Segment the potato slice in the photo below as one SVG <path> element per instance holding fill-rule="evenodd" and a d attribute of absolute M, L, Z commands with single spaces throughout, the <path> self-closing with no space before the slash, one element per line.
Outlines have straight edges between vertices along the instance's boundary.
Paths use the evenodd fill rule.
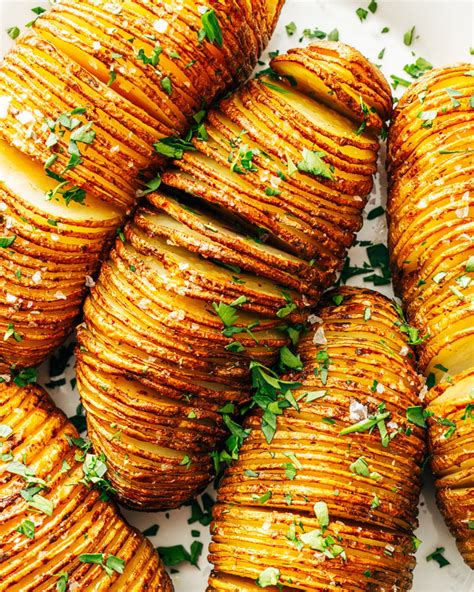
<path fill-rule="evenodd" d="M 414 366 L 414 356 L 397 324 L 398 316 L 389 300 L 370 290 L 344 287 L 327 295 L 318 311 L 319 320 L 298 346 L 304 365 L 303 373 L 287 377 L 300 383 L 292 391 L 300 409 L 287 408 L 277 419 L 277 429 L 269 444 L 261 429 L 261 411 L 250 415 L 245 425 L 251 431 L 240 450 L 238 460 L 227 469 L 219 487 L 211 533 L 210 560 L 215 566 L 209 580 L 209 591 L 258 590 L 265 578 L 272 575 L 268 589 L 301 590 L 365 590 L 368 584 L 378 589 L 394 586 L 409 591 L 414 564 L 412 534 L 417 524 L 416 516 L 424 448 L 423 429 L 408 421 L 407 409 L 420 404 L 417 393 L 421 385 Z"/>
<path fill-rule="evenodd" d="M 171 581 L 150 542 L 137 531 L 126 524 L 115 506 L 109 501 L 102 501 L 102 494 L 92 485 L 90 471 L 101 462 L 100 458 L 76 447 L 76 443 L 81 441 L 75 428 L 55 406 L 44 390 L 32 386 L 21 389 L 14 384 L 0 386 L 0 422 L 2 426 L 2 465 L 0 469 L 2 485 L 2 523 L 0 527 L 0 542 L 4 559 L 0 568 L 0 589 L 19 592 L 51 590 L 56 587 L 59 577 L 68 584 L 83 589 L 120 590 L 152 590 L 158 592 L 172 592 Z M 28 500 L 24 493 L 39 485 L 39 490 Z M 101 565 L 87 560 L 87 554 L 95 554 Z M 106 571 L 103 565 L 112 568 Z"/>

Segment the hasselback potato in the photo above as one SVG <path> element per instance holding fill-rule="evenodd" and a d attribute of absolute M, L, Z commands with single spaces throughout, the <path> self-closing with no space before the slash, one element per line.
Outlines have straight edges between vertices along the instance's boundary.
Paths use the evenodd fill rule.
<path fill-rule="evenodd" d="M 427 388 L 439 383 L 426 397 L 430 402 L 427 412 L 430 426 L 431 463 L 437 482 L 439 505 L 468 564 L 473 566 L 474 525 L 473 518 L 474 486 L 472 468 L 474 424 L 470 413 L 457 425 L 467 406 L 472 405 L 472 374 L 474 367 L 474 223 L 472 136 L 474 127 L 474 80 L 471 64 L 458 64 L 433 70 L 414 83 L 400 101 L 395 111 L 389 134 L 388 167 L 390 178 L 388 214 L 389 220 L 389 243 L 395 286 L 403 300 L 408 323 L 414 328 L 410 339 L 417 345 L 420 367 L 427 377 Z M 433 410 L 436 417 L 429 417 Z"/>
<path fill-rule="evenodd" d="M 260 76 L 214 108 L 191 142 L 170 142 L 157 148 L 175 156 L 174 165 L 163 173 L 161 190 L 151 194 L 119 238 L 84 308 L 85 323 L 78 330 L 77 372 L 78 386 L 87 415 L 88 431 L 95 448 L 107 457 L 112 481 L 122 502 L 141 509 L 177 507 L 206 486 L 212 475 L 211 454 L 225 435 L 233 411 L 249 398 L 249 361 L 271 365 L 296 336 L 297 327 L 342 267 L 346 253 L 362 223 L 362 212 L 376 166 L 378 145 L 370 117 L 363 121 L 358 110 L 351 119 L 344 116 L 337 100 L 334 110 L 308 94 L 324 85 L 319 72 L 331 68 L 331 96 L 346 101 L 339 87 L 350 88 L 369 113 L 385 119 L 390 111 L 391 99 L 388 85 L 375 68 L 356 51 L 339 43 L 319 43 L 288 54 L 302 56 L 305 65 L 296 68 L 284 55 L 273 60 L 270 74 Z M 112 430 L 121 429 L 121 439 L 111 439 Z"/>
<path fill-rule="evenodd" d="M 432 70 L 413 84 L 397 105 L 390 128 L 388 150 L 388 168 L 390 176 L 389 221 L 389 244 L 396 288 L 404 300 L 408 322 L 418 329 L 420 343 L 418 349 L 420 367 L 426 375 L 432 373 L 437 380 L 446 372 L 453 374 L 460 372 L 473 365 L 472 348 L 474 337 L 474 310 L 471 304 L 474 292 L 474 273 L 472 147 L 474 78 L 469 64 L 459 64 L 454 66 Z"/>
<path fill-rule="evenodd" d="M 328 293 L 312 319 L 313 325 L 297 347 L 303 366 L 302 373 L 288 376 L 284 380 L 292 382 L 291 393 L 297 404 L 286 408 L 277 418 L 276 432 L 269 444 L 262 430 L 262 412 L 252 412 L 243 426 L 250 431 L 241 448 L 238 459 L 226 471 L 219 487 L 211 532 L 210 561 L 215 565 L 209 581 L 209 591 L 248 592 L 266 587 L 270 590 L 330 591 L 409 590 L 414 562 L 413 531 L 417 524 L 417 506 L 424 449 L 424 429 L 408 421 L 409 409 L 419 405 L 418 392 L 421 381 L 415 369 L 414 355 L 400 326 L 398 315 L 389 299 L 370 290 L 345 287 Z M 288 389 L 283 387 L 277 397 L 287 396 Z"/>
<path fill-rule="evenodd" d="M 249 75 L 272 30 L 281 6 L 280 0 L 213 0 L 204 5 L 193 0 L 171 2 L 135 0 L 80 0 L 64 0 L 40 16 L 4 58 L 0 67 L 0 274 L 6 279 L 0 288 L 0 334 L 7 336 L 0 352 L 0 371 L 38 364 L 66 336 L 77 321 L 83 297 L 121 222 L 143 192 L 158 185 L 150 170 L 166 160 L 153 149 L 153 143 L 184 132 L 195 121 L 191 118 L 218 94 Z"/>
<path fill-rule="evenodd" d="M 451 380 L 438 385 L 428 392 L 426 413 L 429 426 L 429 439 L 432 469 L 437 478 L 436 485 L 438 503 L 451 531 L 456 538 L 459 549 L 468 565 L 474 569 L 474 426 L 474 368 L 454 376 Z"/>
<path fill-rule="evenodd" d="M 90 453 L 87 443 L 79 437 L 75 428 L 55 406 L 44 390 L 36 386 L 24 389 L 14 386 L 0 385 L 0 550 L 0 590 L 15 592 L 67 590 L 112 590 L 172 592 L 173 586 L 157 554 L 148 540 L 124 522 L 113 503 L 105 501 L 107 488 L 105 466 L 101 457 Z"/>

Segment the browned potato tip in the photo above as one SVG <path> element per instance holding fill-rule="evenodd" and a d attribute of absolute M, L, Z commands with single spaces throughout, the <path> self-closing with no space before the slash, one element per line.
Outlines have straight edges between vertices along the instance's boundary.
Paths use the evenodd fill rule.
<path fill-rule="evenodd" d="M 425 412 L 429 426 L 429 441 L 431 466 L 436 478 L 436 488 L 438 505 L 458 545 L 460 551 L 467 564 L 474 569 L 474 465 L 473 461 L 474 451 L 474 368 L 452 377 L 430 390 L 426 397 L 428 404 Z"/>
<path fill-rule="evenodd" d="M 100 455 L 91 454 L 87 443 L 79 437 L 75 428 L 54 404 L 44 390 L 38 387 L 21 388 L 2 384 L 0 388 L 0 446 L 1 450 L 0 471 L 0 590 L 11 592 L 37 592 L 59 590 L 103 591 L 158 592 L 172 592 L 173 587 L 161 561 L 149 541 L 137 531 L 126 524 L 113 503 L 107 500 L 106 467 Z"/>
<path fill-rule="evenodd" d="M 271 62 L 272 68 L 292 85 L 316 98 L 346 116 L 359 122 L 361 130 L 371 128 L 380 133 L 385 121 L 390 118 L 392 110 L 392 97 L 389 84 L 379 69 L 371 63 L 358 51 L 350 46 L 339 42 L 321 41 L 312 44 L 305 49 L 299 48 L 290 50 L 287 54 L 274 57 Z"/>
<path fill-rule="evenodd" d="M 249 362 L 271 365 L 287 353 L 312 305 L 333 282 L 362 223 L 362 213 L 376 167 L 378 141 L 371 131 L 358 129 L 353 120 L 275 76 L 261 76 L 221 102 L 205 119 L 197 117 L 194 136 L 184 141 L 171 137 L 156 144 L 157 151 L 174 157 L 173 167 L 163 173 L 161 186 L 136 213 L 113 250 L 85 306 L 85 324 L 78 330 L 78 385 L 87 415 L 89 433 L 96 449 L 107 457 L 114 486 L 122 503 L 140 509 L 177 507 L 203 489 L 212 477 L 212 456 L 225 436 L 230 412 L 248 401 L 250 382 Z M 111 424 L 119 426 L 121 439 L 112 439 Z"/>
<path fill-rule="evenodd" d="M 166 155 L 156 153 L 152 144 L 188 130 L 194 115 L 216 96 L 249 76 L 262 49 L 267 45 L 283 0 L 213 0 L 205 5 L 198 1 L 130 0 L 64 0 L 41 15 L 4 58 L 0 66 L 0 271 L 5 280 L 0 287 L 0 335 L 7 337 L 0 353 L 0 372 L 38 364 L 65 338 L 79 318 L 81 303 L 126 214 L 130 213 L 141 194 L 157 187 L 158 179 L 151 171 L 166 162 Z"/>
<path fill-rule="evenodd" d="M 262 412 L 251 413 L 243 427 L 250 431 L 240 450 L 238 458 L 226 471 L 220 485 L 211 528 L 212 538 L 209 559 L 215 566 L 209 580 L 209 592 L 257 591 L 264 587 L 270 591 L 377 590 L 410 590 L 414 561 L 413 532 L 417 525 L 417 506 L 424 449 L 424 430 L 411 421 L 413 409 L 422 409 L 417 395 L 421 381 L 415 370 L 414 355 L 399 325 L 398 315 L 389 299 L 369 290 L 345 287 L 329 293 L 311 320 L 312 326 L 299 344 L 298 353 L 303 364 L 303 371 L 284 378 L 292 382 L 290 399 L 296 402 L 278 415 L 274 438 L 266 437 Z"/>

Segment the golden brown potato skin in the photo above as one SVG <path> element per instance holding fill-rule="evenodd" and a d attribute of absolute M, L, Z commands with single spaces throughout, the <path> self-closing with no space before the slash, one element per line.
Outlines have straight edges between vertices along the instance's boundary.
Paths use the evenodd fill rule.
<path fill-rule="evenodd" d="M 0 287 L 0 336 L 10 332 L 0 351 L 0 372 L 38 364 L 63 340 L 77 322 L 83 298 L 126 215 L 130 214 L 146 184 L 166 159 L 154 152 L 153 142 L 186 131 L 196 114 L 218 95 L 248 77 L 271 34 L 283 0 L 211 0 L 206 6 L 214 11 L 222 33 L 222 43 L 201 38 L 203 3 L 195 1 L 133 0 L 67 0 L 54 6 L 21 35 L 0 65 L 0 275 L 6 279 Z"/>
<path fill-rule="evenodd" d="M 471 369 L 452 377 L 449 381 L 441 383 L 427 393 L 427 407 L 429 427 L 429 442 L 431 457 L 431 466 L 436 478 L 436 486 L 438 505 L 452 533 L 455 537 L 460 551 L 469 567 L 474 568 L 474 469 L 472 461 L 474 452 L 474 369 Z"/>
<path fill-rule="evenodd" d="M 2 384 L 0 388 L 0 425 L 10 433 L 0 438 L 2 458 L 0 472 L 0 590 L 11 592 L 54 591 L 60 574 L 67 574 L 68 589 L 89 590 L 112 590 L 172 592 L 172 584 L 157 554 L 148 540 L 125 523 L 112 502 L 101 501 L 101 493 L 80 482 L 84 478 L 83 463 L 76 459 L 83 454 L 66 438 L 78 438 L 78 433 L 74 427 L 54 404 L 44 390 L 37 386 L 24 388 Z M 9 468 L 14 460 L 27 466 L 35 477 L 44 480 L 47 486 L 40 494 L 53 502 L 54 508 L 51 516 L 34 510 L 20 494 L 27 486 L 23 477 L 11 472 Z M 109 576 L 100 565 L 81 562 L 79 556 L 87 553 L 104 555 L 105 560 L 110 554 L 126 562 L 122 575 L 115 571 Z M 34 539 L 16 531 L 26 520 L 34 522 Z"/>
<path fill-rule="evenodd" d="M 376 166 L 378 143 L 368 120 L 366 129 L 358 132 L 358 113 L 351 120 L 301 91 L 306 70 L 284 72 L 297 86 L 263 75 L 222 101 L 209 115 L 199 136 L 193 139 L 193 150 L 188 150 L 163 173 L 161 190 L 152 194 L 123 231 L 84 307 L 85 323 L 78 330 L 78 385 L 87 415 L 89 433 L 96 449 L 107 455 L 111 478 L 123 503 L 141 509 L 177 507 L 204 488 L 212 476 L 211 454 L 226 433 L 221 411 L 227 403 L 238 407 L 249 398 L 249 360 L 272 365 L 281 347 L 290 344 L 287 326 L 302 322 L 321 294 L 333 281 L 362 222 L 362 212 Z M 317 166 L 326 167 L 326 176 L 300 168 L 305 151 L 322 160 Z M 367 61 L 352 48 L 345 53 L 364 64 L 367 78 L 372 70 Z M 123 437 L 111 440 L 110 423 L 118 426 Z M 237 316 L 224 326 L 221 307 Z M 343 51 L 337 59 L 343 73 L 346 60 Z M 379 91 L 384 96 L 389 85 L 380 81 Z M 317 73 L 310 76 L 315 87 L 319 84 Z M 333 81 L 343 82 L 334 67 Z M 387 115 L 381 108 L 379 118 Z"/>
<path fill-rule="evenodd" d="M 473 369 L 474 323 L 474 246 L 472 134 L 474 123 L 472 64 L 456 64 L 451 66 L 431 70 L 410 87 L 397 106 L 390 128 L 388 149 L 389 195 L 388 211 L 389 225 L 389 244 L 395 285 L 403 300 L 408 322 L 417 328 L 423 342 L 417 347 L 420 367 L 427 377 L 427 384 L 440 383 L 428 395 L 428 411 L 435 410 L 441 419 L 458 422 L 467 403 L 465 399 Z M 473 530 L 468 528 L 473 510 L 472 470 L 465 466 L 464 454 L 472 457 L 473 422 L 469 418 L 456 427 L 430 420 L 430 445 L 433 453 L 432 466 L 435 472 L 439 506 L 458 542 L 459 548 L 469 566 L 473 564 Z"/>
<path fill-rule="evenodd" d="M 261 589 L 256 581 L 265 569 L 275 568 L 280 587 L 269 585 L 268 590 L 328 591 L 410 590 L 414 564 L 412 534 L 417 525 L 417 506 L 424 447 L 424 430 L 406 421 L 406 408 L 417 405 L 420 379 L 415 370 L 414 356 L 397 324 L 398 316 L 389 300 L 374 291 L 345 287 L 328 293 L 318 310 L 314 325 L 300 342 L 299 350 L 304 366 L 302 374 L 287 377 L 300 383 L 292 392 L 299 405 L 299 411 L 289 407 L 277 419 L 277 430 L 269 445 L 260 428 L 261 413 L 252 413 L 244 426 L 252 430 L 240 450 L 239 457 L 226 471 L 218 489 L 209 559 L 215 566 L 209 580 L 209 592 L 249 592 Z M 344 549 L 347 558 L 326 556 L 301 540 L 301 535 L 321 528 L 312 506 L 318 502 L 325 502 L 329 516 L 329 524 L 323 534 Z M 342 435 L 341 430 L 382 411 L 387 414 L 384 420 L 390 441 L 384 448 L 378 428 Z M 323 378 L 316 356 L 322 352 L 328 355 L 327 378 Z M 361 458 L 365 460 L 369 476 L 350 467 Z M 313 401 L 307 402 L 308 393 L 320 393 Z M 288 475 L 288 463 L 294 467 Z"/>

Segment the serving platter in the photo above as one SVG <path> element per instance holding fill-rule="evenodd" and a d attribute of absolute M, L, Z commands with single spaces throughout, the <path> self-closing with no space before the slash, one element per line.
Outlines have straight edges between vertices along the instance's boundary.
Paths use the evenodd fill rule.
<path fill-rule="evenodd" d="M 269 52 L 282 51 L 298 45 L 304 45 L 326 33 L 337 30 L 340 40 L 354 46 L 380 67 L 386 76 L 396 85 L 397 76 L 409 82 L 410 76 L 404 70 L 405 64 L 413 64 L 420 56 L 437 67 L 459 61 L 469 61 L 472 41 L 473 6 L 471 1 L 401 0 L 370 2 L 375 12 L 368 10 L 368 1 L 336 0 L 287 0 L 276 31 L 262 62 L 267 62 Z M 166 547 L 165 554 L 171 556 L 170 547 L 182 545 L 185 550 L 193 549 L 196 556 L 202 548 L 196 567 L 185 562 L 169 567 L 177 592 L 200 592 L 205 590 L 210 567 L 205 559 L 208 540 L 209 499 L 214 495 L 211 489 L 196 505 L 165 513 L 141 513 L 124 510 L 127 519 L 138 528 L 148 534 L 156 547 Z M 421 543 L 418 549 L 413 588 L 414 592 L 469 592 L 474 590 L 474 575 L 463 562 L 435 504 L 430 476 L 427 470 L 420 506 L 420 527 L 416 534 Z M 71 341 L 41 367 L 39 382 L 47 388 L 59 406 L 70 416 L 75 416 L 76 422 L 83 422 L 74 379 L 73 341 Z M 357 239 L 362 243 L 353 247 L 350 253 L 351 267 L 362 267 L 367 260 L 365 240 L 378 245 L 386 242 L 386 225 L 383 213 L 386 197 L 386 181 L 383 169 L 383 150 L 373 192 L 366 209 L 366 221 Z M 16 26 L 20 28 L 37 16 L 30 9 L 48 4 L 32 0 L 0 0 L 1 52 L 5 52 L 11 42 L 6 30 Z M 441 568 L 435 560 L 426 560 L 438 548 L 449 564 Z M 374 287 L 361 274 L 348 279 L 348 284 Z M 393 296 L 391 284 L 376 287 L 387 295 Z M 404 89 L 404 82 L 399 83 L 393 94 L 400 96 Z M 183 553 L 178 546 L 177 554 Z"/>

